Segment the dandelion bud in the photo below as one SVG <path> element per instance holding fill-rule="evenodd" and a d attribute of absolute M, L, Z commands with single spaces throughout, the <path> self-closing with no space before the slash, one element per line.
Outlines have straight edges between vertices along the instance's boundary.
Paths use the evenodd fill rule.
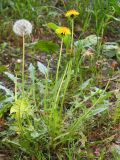
<path fill-rule="evenodd" d="M 22 62 L 21 59 L 17 59 L 17 63 L 20 64 Z"/>
<path fill-rule="evenodd" d="M 32 25 L 28 20 L 22 19 L 20 20 L 18 20 L 14 23 L 13 28 L 14 33 L 18 35 L 19 36 L 23 37 L 23 35 L 30 35 L 32 31 Z"/>

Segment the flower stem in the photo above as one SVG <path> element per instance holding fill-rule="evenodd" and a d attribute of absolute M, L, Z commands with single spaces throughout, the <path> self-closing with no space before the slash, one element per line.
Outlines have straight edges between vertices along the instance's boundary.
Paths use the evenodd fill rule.
<path fill-rule="evenodd" d="M 59 58 L 57 66 L 56 79 L 56 83 L 58 79 L 59 70 L 61 59 L 62 52 L 63 44 L 63 39 L 62 37 L 60 50 Z"/>
<path fill-rule="evenodd" d="M 17 101 L 17 74 L 16 72 L 15 84 L 15 101 Z"/>
<path fill-rule="evenodd" d="M 74 36 L 74 19 L 71 20 L 72 26 L 72 31 L 71 44 L 71 53 L 73 53 L 73 48 Z"/>
<path fill-rule="evenodd" d="M 22 66 L 22 94 L 24 97 L 24 77 L 25 63 L 25 37 L 23 33 L 23 57 L 22 61 L 23 59 Z"/>

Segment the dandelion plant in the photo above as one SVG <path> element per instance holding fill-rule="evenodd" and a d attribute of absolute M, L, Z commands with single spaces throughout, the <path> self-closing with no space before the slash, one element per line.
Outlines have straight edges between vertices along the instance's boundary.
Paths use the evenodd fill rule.
<path fill-rule="evenodd" d="M 25 82 L 24 77 L 24 72 L 25 68 L 24 70 L 25 66 L 25 36 L 30 35 L 32 32 L 32 25 L 28 20 L 22 19 L 20 20 L 18 20 L 14 23 L 13 28 L 14 33 L 19 36 L 22 37 L 23 41 L 23 51 L 22 66 L 22 94 L 24 97 L 24 82 L 25 84 L 24 80 Z"/>

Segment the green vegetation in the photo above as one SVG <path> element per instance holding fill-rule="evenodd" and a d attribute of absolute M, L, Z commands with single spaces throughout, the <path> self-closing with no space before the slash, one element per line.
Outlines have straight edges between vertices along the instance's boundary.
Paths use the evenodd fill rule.
<path fill-rule="evenodd" d="M 120 90 L 119 92 L 120 79 L 120 0 L 69 0 L 54 0 L 1 0 L 0 3 L 0 141 L 0 154 L 7 159 L 14 160 L 120 160 L 120 126 L 119 122 L 120 118 Z"/>

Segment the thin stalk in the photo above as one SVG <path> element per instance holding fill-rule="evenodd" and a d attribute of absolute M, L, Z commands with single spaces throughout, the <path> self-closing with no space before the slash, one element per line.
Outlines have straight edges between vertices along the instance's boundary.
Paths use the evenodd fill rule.
<path fill-rule="evenodd" d="M 44 110 L 45 112 L 47 108 L 47 104 L 48 92 L 48 82 L 49 72 L 48 74 L 49 66 L 50 62 L 48 60 L 47 74 L 46 72 L 45 79 L 45 89 L 44 102 Z"/>
<path fill-rule="evenodd" d="M 74 36 L 74 19 L 71 20 L 72 26 L 72 30 L 71 43 L 71 53 L 73 53 L 73 48 Z"/>
<path fill-rule="evenodd" d="M 35 81 L 33 79 L 33 93 L 34 103 L 36 107 L 36 98 L 35 85 Z"/>
<path fill-rule="evenodd" d="M 24 79 L 26 78 L 24 78 L 25 64 L 25 37 L 23 33 L 23 56 L 22 61 L 23 59 L 22 66 L 22 94 L 24 97 Z"/>
<path fill-rule="evenodd" d="M 68 69 L 66 75 L 67 73 L 66 83 L 65 84 L 65 88 L 63 94 L 64 95 L 62 99 L 61 100 L 61 108 L 60 106 L 61 114 L 63 109 L 63 105 L 65 98 L 66 92 L 70 81 L 72 68 L 72 60 L 70 60 L 68 64 Z"/>
<path fill-rule="evenodd" d="M 15 101 L 17 101 L 17 88 L 18 84 L 17 83 L 17 77 L 18 79 L 17 74 L 16 72 L 15 84 Z"/>
<path fill-rule="evenodd" d="M 63 85 L 64 79 L 65 78 L 68 67 L 68 63 L 65 70 L 65 71 L 61 80 L 61 82 L 59 86 L 59 88 L 55 96 L 55 104 L 54 107 L 55 105 L 55 109 L 59 98 L 59 96 L 60 92 Z"/>
<path fill-rule="evenodd" d="M 62 53 L 63 45 L 63 39 L 62 37 L 60 50 L 59 58 L 57 66 L 56 79 L 56 83 L 58 80 L 59 72 L 59 68 L 60 66 Z"/>

